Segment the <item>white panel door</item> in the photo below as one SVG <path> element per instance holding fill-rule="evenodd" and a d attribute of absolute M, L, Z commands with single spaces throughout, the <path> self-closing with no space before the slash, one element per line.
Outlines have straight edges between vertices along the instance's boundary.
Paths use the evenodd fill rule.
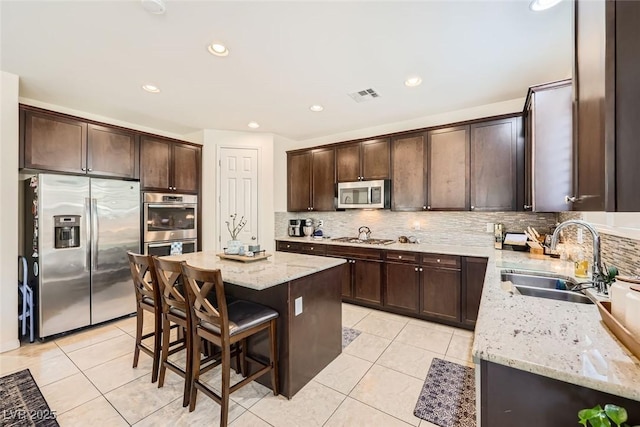
<path fill-rule="evenodd" d="M 219 248 L 223 248 L 231 237 L 225 221 L 229 221 L 233 230 L 231 215 L 237 214 L 236 223 L 243 217 L 247 222 L 237 238 L 245 244 L 254 244 L 258 242 L 258 166 L 258 149 L 220 148 L 219 171 L 220 194 L 219 203 L 220 220 L 219 227 L 220 232 L 219 239 Z"/>

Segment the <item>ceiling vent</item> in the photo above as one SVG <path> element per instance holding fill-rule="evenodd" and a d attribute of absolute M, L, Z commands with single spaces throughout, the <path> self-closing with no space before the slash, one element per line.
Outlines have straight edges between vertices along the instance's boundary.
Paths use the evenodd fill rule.
<path fill-rule="evenodd" d="M 374 89 L 370 88 L 356 92 L 348 94 L 354 100 L 359 103 L 372 100 L 380 97 L 380 96 Z"/>

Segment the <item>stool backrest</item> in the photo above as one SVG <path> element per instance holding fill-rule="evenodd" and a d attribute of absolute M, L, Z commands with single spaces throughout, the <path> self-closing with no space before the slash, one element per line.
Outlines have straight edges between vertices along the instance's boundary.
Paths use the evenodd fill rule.
<path fill-rule="evenodd" d="M 190 266 L 183 262 L 182 265 L 183 278 L 187 289 L 189 303 L 193 311 L 194 318 L 194 322 L 205 321 L 217 326 L 220 330 L 224 340 L 228 340 L 229 336 L 229 329 L 228 314 L 223 282 L 220 270 L 208 270 Z M 212 298 L 211 291 L 215 291 L 215 297 L 217 304 L 217 309 L 206 297 Z"/>
<path fill-rule="evenodd" d="M 186 313 L 187 309 L 186 300 L 183 294 L 184 290 L 182 276 L 181 262 L 177 261 L 162 260 L 154 256 L 152 256 L 154 267 L 162 303 L 162 309 L 164 313 L 168 313 L 171 307 L 184 311 Z"/>
<path fill-rule="evenodd" d="M 154 301 L 154 305 L 159 299 L 159 293 L 151 256 L 132 253 L 133 252 L 128 252 L 129 263 L 136 296 L 138 303 L 142 302 L 143 298 L 146 297 L 150 298 Z"/>

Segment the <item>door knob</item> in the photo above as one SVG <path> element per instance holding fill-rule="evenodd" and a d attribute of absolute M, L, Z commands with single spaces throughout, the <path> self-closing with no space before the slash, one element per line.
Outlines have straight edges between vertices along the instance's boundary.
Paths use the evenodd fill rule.
<path fill-rule="evenodd" d="M 252 240 L 257 240 L 257 237 L 256 236 L 252 236 L 251 239 Z"/>

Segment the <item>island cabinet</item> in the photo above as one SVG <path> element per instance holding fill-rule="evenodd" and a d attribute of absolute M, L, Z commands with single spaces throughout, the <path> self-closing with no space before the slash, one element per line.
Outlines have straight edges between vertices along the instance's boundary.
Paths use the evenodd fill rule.
<path fill-rule="evenodd" d="M 121 178 L 137 179 L 139 175 L 139 143 L 138 136 L 134 131 L 122 128 L 89 122 L 83 119 L 26 106 L 20 106 L 20 167 L 25 169 L 54 171 L 68 173 Z"/>
<path fill-rule="evenodd" d="M 343 273 L 341 285 L 343 300 L 362 304 L 373 307 L 378 307 L 382 305 L 383 267 L 383 252 L 377 249 L 343 246 L 328 245 L 326 251 L 327 256 L 343 258 L 347 260 L 347 268 L 343 268 Z"/>
<path fill-rule="evenodd" d="M 523 152 L 524 146 L 521 117 L 513 117 L 504 119 L 482 122 L 471 125 L 470 154 L 470 209 L 474 211 L 509 211 L 516 210 L 518 195 L 518 174 L 519 168 L 518 146 Z"/>
<path fill-rule="evenodd" d="M 140 171 L 141 186 L 143 190 L 185 193 L 198 193 L 200 187 L 201 153 L 201 147 L 162 137 L 142 136 L 141 141 L 141 150 Z"/>
<path fill-rule="evenodd" d="M 390 175 L 390 156 L 389 139 L 385 138 L 351 143 L 341 144 L 336 147 L 336 174 L 338 182 L 345 182 L 367 180 L 389 179 Z"/>
<path fill-rule="evenodd" d="M 287 152 L 287 210 L 291 212 L 302 211 L 335 211 L 335 148 L 323 148 L 292 152 Z"/>
<path fill-rule="evenodd" d="M 425 132 L 418 132 L 396 137 L 391 140 L 391 208 L 395 211 L 427 210 L 427 154 Z"/>
<path fill-rule="evenodd" d="M 640 53 L 637 42 L 640 38 L 640 26 L 637 21 L 640 14 L 640 2 L 632 1 L 578 0 L 573 2 L 574 56 L 573 90 L 574 118 L 574 168 L 575 172 L 574 191 L 570 199 L 573 203 L 572 209 L 582 211 L 640 211 L 640 193 L 637 188 L 640 177 L 640 145 L 637 140 L 640 129 L 638 114 L 640 107 L 640 87 L 637 82 L 640 71 Z"/>
<path fill-rule="evenodd" d="M 427 150 L 428 166 L 427 164 L 428 176 L 427 201 L 426 210 L 469 210 L 469 192 L 470 126 L 458 126 L 431 131 L 427 133 L 428 146 Z"/>

